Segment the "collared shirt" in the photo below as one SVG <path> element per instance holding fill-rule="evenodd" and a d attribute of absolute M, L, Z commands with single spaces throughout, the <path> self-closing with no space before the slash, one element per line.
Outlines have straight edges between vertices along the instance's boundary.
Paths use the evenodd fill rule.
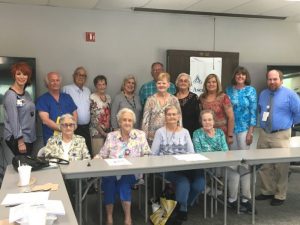
<path fill-rule="evenodd" d="M 139 91 L 139 95 L 141 103 L 144 106 L 148 97 L 153 95 L 153 94 L 157 93 L 157 91 L 156 82 L 153 80 L 147 83 L 143 84 Z M 170 83 L 170 86 L 167 91 L 171 94 L 174 95 L 176 92 L 176 88 L 174 84 L 172 83 Z"/>
<path fill-rule="evenodd" d="M 271 105 L 270 104 L 270 97 L 273 93 L 273 98 L 272 111 L 271 116 L 272 114 L 271 122 L 272 120 L 272 131 L 290 129 L 292 125 L 300 122 L 300 99 L 298 95 L 293 91 L 285 87 L 282 86 L 274 92 L 268 89 L 262 91 L 259 97 L 258 107 L 260 115 L 260 127 L 266 130 L 266 121 L 262 121 L 263 116 L 264 112 L 268 112 L 267 106 Z"/>
<path fill-rule="evenodd" d="M 63 87 L 63 92 L 68 94 L 71 96 L 77 107 L 78 119 L 78 124 L 81 125 L 85 125 L 90 123 L 90 99 L 91 91 L 86 87 L 85 86 L 81 89 L 76 85 L 75 84 L 71 84 Z"/>
<path fill-rule="evenodd" d="M 247 131 L 248 130 L 250 126 L 256 126 L 257 118 L 257 96 L 255 88 L 251 86 L 245 86 L 244 88 L 240 89 L 236 89 L 235 87 L 231 86 L 226 89 L 226 92 L 230 99 L 231 103 L 233 107 L 234 117 L 234 132 L 235 134 Z"/>
<path fill-rule="evenodd" d="M 150 148 L 147 142 L 146 137 L 144 132 L 136 129 L 132 129 L 129 134 L 129 138 L 128 141 L 121 140 L 123 139 L 122 138 L 120 130 L 115 131 L 109 133 L 103 147 L 101 149 L 99 153 L 101 157 L 106 158 L 113 158 L 136 157 L 140 157 L 151 152 Z"/>

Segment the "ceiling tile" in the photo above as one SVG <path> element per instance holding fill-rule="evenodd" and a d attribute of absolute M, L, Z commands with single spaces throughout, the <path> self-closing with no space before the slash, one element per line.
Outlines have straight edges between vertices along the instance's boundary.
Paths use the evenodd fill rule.
<path fill-rule="evenodd" d="M 53 6 L 64 7 L 79 8 L 83 8 L 90 9 L 95 7 L 98 1 L 99 0 L 49 0 L 49 5 Z"/>
<path fill-rule="evenodd" d="M 150 0 L 99 0 L 96 6 L 97 9 L 129 9 L 133 7 L 142 7 Z"/>
<path fill-rule="evenodd" d="M 152 1 L 148 1 L 148 3 L 143 7 L 148 8 L 164 9 L 177 10 L 184 10 L 194 4 L 200 1 L 198 0 L 150 0 Z"/>
<path fill-rule="evenodd" d="M 248 2 L 242 5 L 238 6 L 226 11 L 226 13 L 230 13 L 247 14 L 260 14 L 260 13 L 276 9 L 280 8 L 286 5 L 290 4 L 290 3 L 284 0 L 251 0 L 253 1 L 248 1 Z"/>
<path fill-rule="evenodd" d="M 284 17 L 291 16 L 295 16 L 300 15 L 300 2 L 292 2 L 287 5 L 283 7 L 276 9 L 263 12 L 262 13 L 263 15 L 278 16 L 286 16 Z"/>
<path fill-rule="evenodd" d="M 189 7 L 187 10 L 194 11 L 216 12 L 223 12 L 232 8 L 235 7 L 239 6 L 250 1 L 250 0 L 208 0 L 203 0 Z"/>
<path fill-rule="evenodd" d="M 0 3 L 6 3 L 21 4 L 27 4 L 42 5 L 46 5 L 48 4 L 48 0 L 0 0 Z"/>

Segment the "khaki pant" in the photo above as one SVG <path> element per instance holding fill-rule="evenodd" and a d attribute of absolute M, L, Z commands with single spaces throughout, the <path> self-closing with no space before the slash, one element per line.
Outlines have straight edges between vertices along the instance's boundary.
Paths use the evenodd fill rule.
<path fill-rule="evenodd" d="M 288 181 L 289 163 L 272 163 L 270 164 L 264 164 L 259 171 L 259 174 L 261 178 L 261 193 L 265 195 L 274 195 L 275 199 L 285 200 L 286 198 L 287 189 L 288 185 Z M 259 137 L 257 145 L 257 149 L 274 148 L 288 148 L 289 146 L 291 134 L 291 129 L 286 130 L 274 133 L 267 133 L 262 129 L 260 129 Z"/>

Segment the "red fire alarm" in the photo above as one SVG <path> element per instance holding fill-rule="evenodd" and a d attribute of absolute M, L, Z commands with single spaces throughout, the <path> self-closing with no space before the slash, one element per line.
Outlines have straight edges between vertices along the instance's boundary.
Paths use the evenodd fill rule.
<path fill-rule="evenodd" d="M 95 32 L 86 32 L 86 41 L 89 42 L 95 42 L 96 38 L 95 40 L 96 37 Z"/>

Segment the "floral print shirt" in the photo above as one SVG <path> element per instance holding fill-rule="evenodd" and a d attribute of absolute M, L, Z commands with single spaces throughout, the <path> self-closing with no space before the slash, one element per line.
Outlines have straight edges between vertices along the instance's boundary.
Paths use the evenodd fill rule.
<path fill-rule="evenodd" d="M 227 124 L 228 120 L 226 114 L 226 109 L 232 107 L 229 97 L 224 93 L 218 95 L 215 100 L 210 102 L 201 96 L 200 97 L 200 101 L 202 108 L 202 110 L 206 110 L 207 109 L 212 110 L 215 114 L 215 123 L 214 127 L 222 129 L 226 136 L 227 134 Z"/>
<path fill-rule="evenodd" d="M 128 141 L 123 141 L 122 138 L 120 130 L 114 131 L 109 133 L 103 147 L 101 149 L 99 153 L 102 158 L 113 158 L 136 157 L 140 157 L 144 155 L 145 154 L 150 154 L 151 151 L 147 142 L 146 137 L 144 132 L 136 129 L 132 129 L 130 132 Z"/>
<path fill-rule="evenodd" d="M 216 128 L 214 137 L 212 137 L 208 136 L 206 132 L 201 128 L 194 131 L 193 136 L 193 140 L 194 148 L 196 153 L 205 152 L 223 151 L 227 151 L 228 149 L 228 145 L 227 145 L 224 133 L 221 129 Z"/>
<path fill-rule="evenodd" d="M 111 111 L 110 107 L 111 103 L 111 99 L 109 95 L 104 95 L 106 96 L 106 100 L 104 103 L 100 98 L 98 94 L 94 93 L 90 95 L 90 104 L 91 118 L 90 129 L 90 133 L 92 137 L 97 136 L 102 136 L 98 130 L 101 129 L 106 133 L 109 132 L 110 128 L 110 117 Z"/>
<path fill-rule="evenodd" d="M 251 86 L 245 86 L 244 88 L 240 89 L 236 89 L 235 87 L 231 86 L 226 89 L 226 93 L 227 93 L 230 99 L 233 106 L 234 116 L 234 133 L 239 133 L 244 132 L 248 130 L 250 126 L 256 126 L 257 118 L 257 96 L 255 88 Z"/>
<path fill-rule="evenodd" d="M 161 106 L 156 96 L 156 93 L 148 98 L 145 105 L 144 110 L 142 125 L 142 129 L 146 134 L 146 135 L 149 145 L 151 145 L 153 141 L 156 130 L 164 126 L 165 122 L 165 110 L 168 106 L 173 105 L 177 108 L 178 111 L 181 115 L 181 110 L 180 105 L 178 99 L 174 96 L 169 94 L 169 98 L 165 101 L 167 101 L 165 105 Z M 181 126 L 181 122 L 180 120 L 180 124 Z"/>
<path fill-rule="evenodd" d="M 74 134 L 73 137 L 68 154 L 69 158 L 69 161 L 80 160 L 87 160 L 91 158 L 86 145 L 85 140 L 83 137 Z M 64 158 L 64 152 L 62 140 L 62 135 L 60 132 L 60 134 L 53 136 L 49 138 L 45 147 L 45 156 L 51 156 L 60 158 Z"/>

